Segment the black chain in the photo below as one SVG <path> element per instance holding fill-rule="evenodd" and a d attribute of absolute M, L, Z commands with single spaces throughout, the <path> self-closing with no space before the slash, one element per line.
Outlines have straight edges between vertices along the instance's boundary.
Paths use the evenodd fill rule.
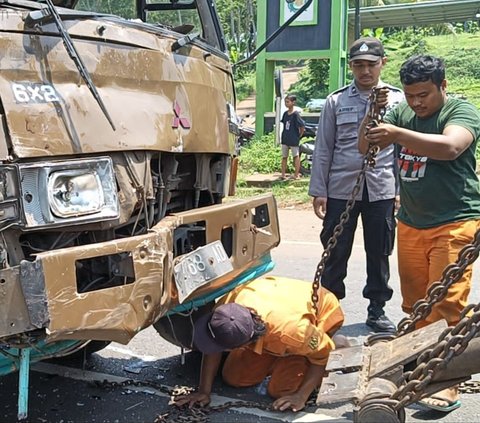
<path fill-rule="evenodd" d="M 461 383 L 458 388 L 458 392 L 464 394 L 476 394 L 480 393 L 480 380 L 469 380 L 471 381 L 466 381 Z"/>
<path fill-rule="evenodd" d="M 318 303 L 319 299 L 318 292 L 320 285 L 321 278 L 325 269 L 325 265 L 333 249 L 336 245 L 339 237 L 343 231 L 345 224 L 350 219 L 350 213 L 354 206 L 358 195 L 364 181 L 366 171 L 368 167 L 374 167 L 376 163 L 376 157 L 380 150 L 379 146 L 374 146 L 370 145 L 363 159 L 362 166 L 355 182 L 351 195 L 347 202 L 345 211 L 341 215 L 338 223 L 335 227 L 332 235 L 328 241 L 327 245 L 322 254 L 321 259 L 317 266 L 312 285 L 312 292 L 311 299 L 316 317 L 318 314 Z M 369 121 L 366 127 L 366 131 L 382 122 L 385 112 L 385 108 L 379 108 L 377 104 L 377 98 L 381 90 L 386 88 L 374 87 L 370 95 L 370 104 L 368 113 Z"/>
<path fill-rule="evenodd" d="M 448 293 L 448 289 L 462 277 L 464 272 L 467 267 L 475 262 L 479 255 L 480 249 L 480 230 L 478 230 L 475 235 L 472 243 L 465 246 L 459 253 L 457 261 L 449 265 L 445 268 L 439 281 L 433 283 L 428 289 L 426 298 L 419 300 L 414 304 L 412 313 L 407 317 L 401 320 L 397 327 L 397 336 L 402 336 L 414 330 L 417 322 L 426 318 L 430 313 L 434 305 L 444 299 Z"/>
<path fill-rule="evenodd" d="M 480 331 L 480 304 L 467 306 L 461 313 L 460 320 L 456 326 L 447 328 L 440 336 L 438 342 L 434 347 L 423 352 L 417 359 L 417 366 L 413 371 L 404 373 L 405 384 L 401 386 L 391 395 L 390 400 L 396 401 L 393 409 L 398 410 L 421 399 L 427 387 L 432 381 L 435 375 L 440 371 L 444 369 L 453 358 L 461 354 L 467 347 L 469 343 Z"/>
<path fill-rule="evenodd" d="M 446 367 L 453 357 L 457 356 L 463 352 L 472 338 L 480 331 L 480 304 L 467 306 L 462 312 L 459 323 L 455 326 L 447 328 L 440 336 L 438 342 L 434 348 L 425 351 L 417 358 L 417 366 L 413 371 L 404 373 L 405 383 L 396 390 L 388 400 L 390 405 L 394 401 L 393 408 L 397 411 L 421 399 L 427 387 L 432 381 L 435 375 Z M 459 253 L 457 261 L 447 266 L 442 273 L 441 279 L 430 286 L 427 292 L 426 298 L 420 300 L 415 303 L 411 314 L 398 323 L 396 338 L 415 330 L 417 322 L 425 319 L 430 313 L 434 305 L 443 300 L 446 296 L 450 287 L 462 277 L 467 267 L 473 264 L 480 254 L 480 229 L 475 235 L 472 243 L 465 246 Z M 480 381 L 464 382 L 460 387 L 460 392 L 471 393 L 480 392 Z"/>
<path fill-rule="evenodd" d="M 213 412 L 220 412 L 230 408 L 240 407 L 255 408 L 270 412 L 272 409 L 270 404 L 256 401 L 245 401 L 239 400 L 237 401 L 229 401 L 217 406 L 195 406 L 190 408 L 188 405 L 171 407 L 167 412 L 157 416 L 153 423 L 177 423 L 181 422 L 196 423 L 205 423 L 209 422 L 209 414 Z M 176 386 L 173 388 L 147 381 L 140 381 L 131 379 L 127 379 L 119 382 L 103 380 L 94 382 L 95 386 L 106 389 L 111 388 L 111 389 L 131 387 L 149 387 L 169 395 L 171 398 L 169 405 L 173 405 L 175 398 L 181 395 L 187 395 L 195 391 L 193 388 L 185 386 Z"/>

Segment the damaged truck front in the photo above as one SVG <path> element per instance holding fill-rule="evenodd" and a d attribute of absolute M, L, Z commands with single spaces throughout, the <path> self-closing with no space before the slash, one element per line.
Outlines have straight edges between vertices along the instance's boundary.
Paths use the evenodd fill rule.
<path fill-rule="evenodd" d="M 232 72 L 218 19 L 211 0 L 132 0 L 123 17 L 105 13 L 109 10 L 92 10 L 91 5 L 111 2 L 9 0 L 0 3 L 0 308 L 0 375 L 15 371 L 33 361 L 72 352 L 92 340 L 127 343 L 140 330 L 154 323 L 161 334 L 190 348 L 187 328 L 178 323 L 182 337 L 168 331 L 161 319 L 174 318 L 178 312 L 200 312 L 211 305 L 214 299 L 237 285 L 271 269 L 270 250 L 280 242 L 274 197 L 268 195 L 241 201 L 222 202 L 235 185 L 235 149 L 237 125 Z"/>

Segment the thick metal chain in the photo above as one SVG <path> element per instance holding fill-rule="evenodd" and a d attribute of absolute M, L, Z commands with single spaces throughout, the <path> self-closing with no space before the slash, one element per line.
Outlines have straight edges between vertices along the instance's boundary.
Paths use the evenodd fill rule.
<path fill-rule="evenodd" d="M 476 394 L 480 393 L 480 380 L 470 380 L 464 382 L 459 385 L 458 392 L 464 394 Z"/>
<path fill-rule="evenodd" d="M 440 336 L 438 342 L 435 347 L 425 351 L 417 358 L 417 366 L 413 371 L 404 373 L 405 380 L 405 384 L 400 387 L 391 395 L 390 400 L 396 401 L 393 409 L 398 410 L 421 399 L 427 387 L 432 381 L 435 375 L 440 371 L 446 368 L 447 364 L 456 356 L 460 355 L 467 347 L 471 339 L 475 337 L 480 331 L 480 304 L 467 306 L 462 312 L 459 323 L 453 327 L 448 327 Z"/>
<path fill-rule="evenodd" d="M 322 254 L 321 259 L 317 266 L 312 285 L 312 294 L 311 299 L 316 317 L 318 314 L 318 303 L 319 299 L 318 292 L 320 285 L 321 278 L 325 269 L 325 265 L 333 249 L 336 245 L 339 237 L 343 231 L 345 224 L 350 219 L 350 213 L 355 204 L 357 196 L 361 188 L 365 178 L 365 174 L 368 167 L 374 167 L 376 162 L 376 157 L 380 149 L 378 146 L 369 146 L 368 150 L 364 157 L 360 171 L 357 177 L 350 197 L 347 202 L 345 211 L 341 215 L 338 223 L 335 227 L 332 235 L 328 241 L 327 245 Z M 383 119 L 385 112 L 385 108 L 379 108 L 377 104 L 377 97 L 380 91 L 385 88 L 373 87 L 370 96 L 370 104 L 368 113 L 369 123 L 367 124 L 366 131 L 370 128 L 378 125 Z"/>
<path fill-rule="evenodd" d="M 443 271 L 441 279 L 430 286 L 427 292 L 426 298 L 418 301 L 414 304 L 412 313 L 407 317 L 401 320 L 397 327 L 397 337 L 402 336 L 414 330 L 417 322 L 426 318 L 430 313 L 434 305 L 444 299 L 448 293 L 448 289 L 462 277 L 464 272 L 467 267 L 475 262 L 479 255 L 480 249 L 480 230 L 478 230 L 475 235 L 472 243 L 465 246 L 460 252 L 456 262 L 447 266 Z"/>
<path fill-rule="evenodd" d="M 237 401 L 230 401 L 217 406 L 204 406 L 206 407 L 196 406 L 190 409 L 187 405 L 180 407 L 171 407 L 167 412 L 157 416 L 153 423 L 177 423 L 181 422 L 190 423 L 205 423 L 209 422 L 209 414 L 213 412 L 220 412 L 230 408 L 239 407 L 255 408 L 267 411 L 272 411 L 271 404 L 255 401 L 245 401 L 239 400 Z M 169 395 L 172 400 L 170 403 L 171 406 L 174 398 L 180 395 L 187 395 L 195 390 L 193 388 L 184 386 L 177 386 L 173 388 L 146 381 L 141 381 L 130 379 L 119 382 L 113 382 L 105 380 L 100 382 L 94 382 L 96 386 L 107 389 L 107 388 L 148 387 Z M 311 402 L 310 399 L 307 404 Z M 310 398 L 315 399 L 311 396 Z"/>

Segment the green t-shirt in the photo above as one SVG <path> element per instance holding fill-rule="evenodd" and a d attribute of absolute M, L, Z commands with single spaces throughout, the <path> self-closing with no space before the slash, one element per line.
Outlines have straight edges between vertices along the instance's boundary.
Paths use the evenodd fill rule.
<path fill-rule="evenodd" d="M 444 106 L 431 117 L 424 119 L 419 119 L 406 103 L 402 103 L 385 117 L 385 122 L 404 128 L 423 133 L 441 134 L 446 126 L 457 125 L 465 128 L 473 134 L 474 140 L 468 148 L 455 160 L 436 160 L 420 155 L 399 145 L 396 146 L 400 184 L 400 195 L 401 207 L 397 215 L 398 219 L 408 225 L 418 228 L 429 228 L 452 222 L 480 218 L 480 191 L 479 180 L 475 172 L 476 168 L 475 152 L 480 136 L 480 112 L 471 104 L 463 100 L 449 97 Z"/>

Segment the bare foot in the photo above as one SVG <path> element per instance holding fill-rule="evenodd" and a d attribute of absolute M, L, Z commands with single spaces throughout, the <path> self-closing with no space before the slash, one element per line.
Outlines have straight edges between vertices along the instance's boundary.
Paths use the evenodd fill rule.
<path fill-rule="evenodd" d="M 448 412 L 460 407 L 461 403 L 460 405 L 458 390 L 458 385 L 450 388 L 445 389 L 434 394 L 421 400 L 420 403 L 425 406 L 434 410 Z"/>

